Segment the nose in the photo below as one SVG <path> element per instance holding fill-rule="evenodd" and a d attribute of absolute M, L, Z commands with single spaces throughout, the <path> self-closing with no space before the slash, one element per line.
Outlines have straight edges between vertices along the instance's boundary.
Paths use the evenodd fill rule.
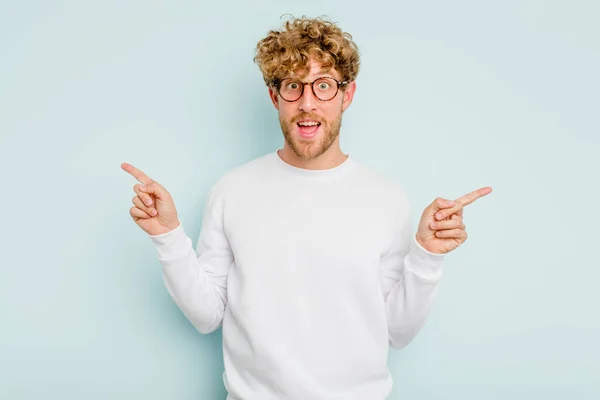
<path fill-rule="evenodd" d="M 309 113 L 315 110 L 318 100 L 312 91 L 311 84 L 305 82 L 302 96 L 298 100 L 298 110 L 303 112 Z"/>

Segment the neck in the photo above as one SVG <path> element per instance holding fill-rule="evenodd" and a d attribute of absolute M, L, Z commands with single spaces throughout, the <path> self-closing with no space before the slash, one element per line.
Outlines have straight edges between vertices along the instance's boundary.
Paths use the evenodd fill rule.
<path fill-rule="evenodd" d="M 338 138 L 331 146 L 329 149 L 319 156 L 313 159 L 306 160 L 298 156 L 286 142 L 283 148 L 277 151 L 278 154 L 283 161 L 293 166 L 304 169 L 315 170 L 324 170 L 334 168 L 340 165 L 347 160 L 348 156 L 340 150 Z"/>

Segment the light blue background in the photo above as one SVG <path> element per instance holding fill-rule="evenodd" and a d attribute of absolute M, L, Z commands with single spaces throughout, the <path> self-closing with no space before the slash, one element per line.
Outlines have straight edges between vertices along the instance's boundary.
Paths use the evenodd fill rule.
<path fill-rule="evenodd" d="M 403 351 L 391 350 L 389 364 L 396 382 L 390 399 L 600 399 L 599 239 L 600 61 L 600 5 L 594 1 L 330 1 L 284 2 L 280 1 L 160 2 L 114 1 L 25 1 L 0 3 L 0 180 L 1 223 L 0 318 L 0 399 L 223 399 L 221 329 L 207 336 L 197 333 L 167 295 L 153 244 L 128 216 L 135 180 L 119 168 L 122 162 L 132 163 L 163 184 L 173 195 L 187 233 L 197 241 L 206 191 L 219 177 L 233 167 L 281 147 L 283 142 L 276 114 L 252 57 L 257 40 L 281 24 L 281 14 L 329 15 L 354 36 L 363 57 L 355 100 L 343 118 L 342 149 L 401 183 L 412 201 L 415 227 L 422 210 L 438 196 L 455 198 L 485 185 L 495 190 L 465 209 L 468 242 L 449 255 L 437 305 L 421 335 Z"/>

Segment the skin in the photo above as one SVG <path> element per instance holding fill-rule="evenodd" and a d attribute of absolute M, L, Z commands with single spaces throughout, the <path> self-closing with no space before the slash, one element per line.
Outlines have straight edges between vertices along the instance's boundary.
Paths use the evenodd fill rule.
<path fill-rule="evenodd" d="M 280 123 L 285 140 L 283 148 L 278 152 L 283 161 L 300 168 L 316 170 L 332 168 L 344 162 L 348 157 L 340 149 L 339 134 L 343 112 L 351 105 L 356 86 L 356 82 L 352 82 L 341 88 L 333 99 L 328 101 L 321 101 L 313 93 L 309 85 L 305 86 L 302 97 L 294 102 L 288 102 L 280 98 L 276 89 L 270 87 L 268 90 L 270 98 L 274 106 L 278 111 Z M 310 72 L 301 81 L 310 83 L 319 77 L 330 76 L 342 82 L 342 75 L 334 69 L 324 70 L 319 62 L 311 60 L 307 68 Z M 297 125 L 297 121 L 303 118 L 309 118 L 322 122 L 316 137 L 309 139 L 301 138 Z"/>
<path fill-rule="evenodd" d="M 269 88 L 269 96 L 279 115 L 279 119 L 285 141 L 282 149 L 277 151 L 282 160 L 293 166 L 306 169 L 318 170 L 334 168 L 344 162 L 348 156 L 341 151 L 339 134 L 343 112 L 351 105 L 356 88 L 356 82 L 350 82 L 345 88 L 341 88 L 331 101 L 322 101 L 316 98 L 309 86 L 305 86 L 303 94 L 299 99 L 293 102 L 282 100 L 274 88 Z M 441 197 L 437 198 L 423 211 L 415 237 L 419 244 L 431 253 L 444 254 L 454 250 L 467 240 L 466 226 L 463 221 L 463 209 L 478 199 L 491 193 L 492 187 L 483 187 L 452 201 Z M 166 189 L 143 172 L 127 163 L 123 163 L 120 167 L 139 181 L 133 188 L 136 196 L 132 199 L 134 206 L 130 208 L 130 214 L 135 223 L 151 236 L 166 233 L 176 228 L 179 224 L 177 213 L 172 197 Z M 334 69 L 324 70 L 318 62 L 311 60 L 307 68 L 309 72 L 301 81 L 310 83 L 318 77 L 329 76 L 343 81 L 341 74 Z M 297 120 L 307 118 L 321 122 L 317 135 L 310 139 L 301 138 L 297 124 Z"/>
<path fill-rule="evenodd" d="M 416 234 L 416 238 L 420 245 L 427 250 L 433 253 L 440 254 L 445 254 L 455 249 L 464 243 L 467 238 L 466 227 L 463 221 L 463 211 L 465 207 L 480 198 L 487 195 L 492 192 L 492 187 L 482 187 L 463 196 L 455 200 L 449 200 L 439 197 L 430 204 L 423 212 Z"/>

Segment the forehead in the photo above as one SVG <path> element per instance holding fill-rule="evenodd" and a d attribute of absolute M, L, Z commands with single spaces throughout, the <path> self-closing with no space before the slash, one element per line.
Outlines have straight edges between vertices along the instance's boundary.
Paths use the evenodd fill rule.
<path fill-rule="evenodd" d="M 314 61 L 310 61 L 306 69 L 302 69 L 295 71 L 291 74 L 290 78 L 302 78 L 312 80 L 322 76 L 329 76 L 340 80 L 340 75 L 338 71 L 333 68 L 327 68 L 323 67 L 321 63 Z"/>

